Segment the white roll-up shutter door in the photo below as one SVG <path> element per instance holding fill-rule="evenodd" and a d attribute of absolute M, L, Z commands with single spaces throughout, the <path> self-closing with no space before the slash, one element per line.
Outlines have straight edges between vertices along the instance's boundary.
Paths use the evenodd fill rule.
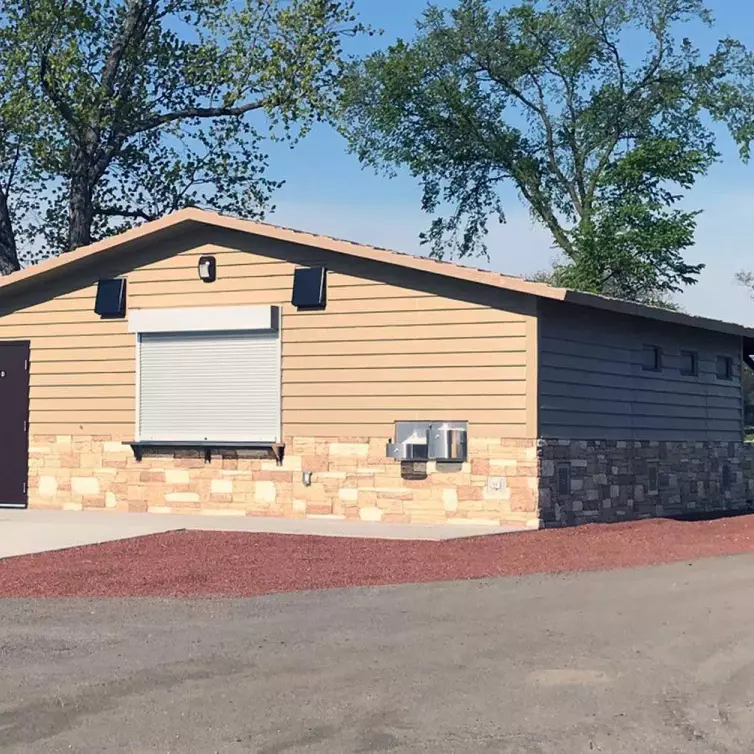
<path fill-rule="evenodd" d="M 278 332 L 239 332 L 178 333 L 145 333 L 139 336 L 139 440 L 188 441 L 192 440 L 277 442 L 280 438 L 280 358 Z"/>

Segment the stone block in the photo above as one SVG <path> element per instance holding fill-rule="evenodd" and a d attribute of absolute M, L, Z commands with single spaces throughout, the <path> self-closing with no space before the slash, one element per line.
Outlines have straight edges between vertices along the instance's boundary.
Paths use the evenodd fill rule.
<path fill-rule="evenodd" d="M 265 504 L 271 504 L 275 502 L 277 497 L 277 491 L 275 483 L 272 481 L 256 481 L 254 488 L 254 498 L 255 502 Z"/>
<path fill-rule="evenodd" d="M 341 488 L 338 493 L 338 498 L 345 502 L 354 502 L 358 500 L 359 494 L 359 490 L 354 488 Z"/>
<path fill-rule="evenodd" d="M 454 488 L 446 488 L 442 490 L 442 499 L 444 510 L 450 513 L 455 513 L 458 509 L 458 491 Z"/>
<path fill-rule="evenodd" d="M 131 454 L 132 452 L 131 447 L 120 442 L 112 441 L 107 441 L 103 443 L 102 448 L 103 453 L 108 454 Z"/>
<path fill-rule="evenodd" d="M 39 478 L 38 491 L 42 497 L 55 497 L 58 489 L 57 479 L 53 476 L 43 476 Z"/>
<path fill-rule="evenodd" d="M 196 503 L 200 502 L 200 496 L 198 493 L 190 492 L 172 492 L 164 495 L 165 501 L 171 503 Z"/>
<path fill-rule="evenodd" d="M 220 504 L 229 504 L 233 503 L 235 498 L 232 494 L 220 493 L 213 493 L 209 495 L 210 501 L 213 505 Z M 204 498 L 206 502 L 206 494 Z M 199 503 L 194 504 L 198 505 Z"/>
<path fill-rule="evenodd" d="M 229 479 L 213 479 L 211 481 L 210 488 L 211 494 L 233 494 L 233 481 Z"/>
<path fill-rule="evenodd" d="M 266 471 L 302 471 L 302 458 L 300 455 L 286 454 L 284 456 L 282 465 L 278 465 L 276 460 L 263 460 L 261 463 L 261 470 Z"/>
<path fill-rule="evenodd" d="M 166 484 L 190 484 L 190 472 L 186 469 L 173 469 L 172 468 L 164 470 L 164 480 Z"/>
<path fill-rule="evenodd" d="M 348 443 L 336 442 L 329 445 L 329 454 L 330 458 L 367 458 L 369 454 L 369 443 Z"/>
<path fill-rule="evenodd" d="M 105 494 L 105 508 L 117 508 L 117 498 L 115 494 L 111 491 L 107 491 Z"/>
<path fill-rule="evenodd" d="M 89 496 L 98 495 L 100 492 L 100 483 L 98 479 L 94 477 L 71 477 L 71 489 L 73 493 L 85 496 Z"/>
<path fill-rule="evenodd" d="M 359 516 L 362 521 L 370 521 L 375 522 L 382 521 L 383 515 L 383 511 L 377 507 L 365 507 L 359 509 Z"/>
<path fill-rule="evenodd" d="M 458 499 L 462 501 L 465 500 L 482 500 L 484 497 L 484 491 L 482 488 L 469 485 L 462 485 L 457 488 Z"/>
<path fill-rule="evenodd" d="M 498 468 L 504 468 L 508 469 L 510 467 L 514 468 L 518 465 L 518 461 L 514 459 L 508 458 L 492 458 L 489 462 L 491 468 L 497 467 Z M 490 473 L 496 473 L 494 470 Z M 506 473 L 510 473 L 508 470 Z"/>

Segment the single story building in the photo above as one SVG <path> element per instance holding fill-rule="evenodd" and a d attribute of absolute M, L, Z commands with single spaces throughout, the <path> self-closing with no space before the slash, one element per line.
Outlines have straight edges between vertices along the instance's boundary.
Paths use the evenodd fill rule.
<path fill-rule="evenodd" d="M 742 355 L 754 352 L 754 329 L 553 287 L 492 273 L 190 208 L 0 279 L 0 505 L 288 516 L 326 516 L 402 522 L 492 522 L 532 527 L 746 507 L 754 497 L 754 453 L 743 440 Z"/>

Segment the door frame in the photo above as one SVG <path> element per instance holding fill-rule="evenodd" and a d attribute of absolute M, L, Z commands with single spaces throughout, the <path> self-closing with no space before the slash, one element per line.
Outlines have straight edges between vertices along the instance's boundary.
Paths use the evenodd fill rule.
<path fill-rule="evenodd" d="M 30 376 L 31 354 L 31 340 L 4 340 L 0 342 L 0 349 L 6 345 L 20 346 L 25 347 L 26 353 L 26 371 L 27 391 L 26 404 L 24 414 L 25 430 L 24 434 L 25 450 L 25 461 L 24 502 L 20 503 L 4 503 L 0 500 L 0 509 L 14 509 L 16 510 L 27 509 L 29 504 L 29 491 L 28 487 L 29 473 L 29 452 L 30 418 Z"/>

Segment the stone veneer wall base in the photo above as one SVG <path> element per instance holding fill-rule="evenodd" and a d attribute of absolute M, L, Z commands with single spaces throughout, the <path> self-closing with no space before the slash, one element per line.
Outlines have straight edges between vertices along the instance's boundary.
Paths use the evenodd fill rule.
<path fill-rule="evenodd" d="M 537 450 L 534 440 L 509 440 L 498 438 L 471 438 L 469 463 L 443 464 L 433 462 L 405 467 L 385 457 L 387 438 L 287 438 L 282 466 L 262 451 L 226 451 L 214 453 L 209 463 L 196 450 L 146 454 L 141 462 L 136 461 L 130 448 L 114 436 L 34 436 L 30 440 L 29 507 L 77 510 L 94 508 L 135 511 L 274 516 L 301 518 L 309 516 L 410 523 L 504 524 L 535 528 L 539 527 Z M 312 471 L 312 485 L 303 484 L 302 471 Z"/>
<path fill-rule="evenodd" d="M 686 516 L 708 513 L 749 511 L 754 504 L 754 444 L 736 442 L 607 441 L 597 440 L 542 440 L 538 441 L 540 514 L 544 526 L 564 526 L 598 521 L 604 522 L 666 516 Z"/>

